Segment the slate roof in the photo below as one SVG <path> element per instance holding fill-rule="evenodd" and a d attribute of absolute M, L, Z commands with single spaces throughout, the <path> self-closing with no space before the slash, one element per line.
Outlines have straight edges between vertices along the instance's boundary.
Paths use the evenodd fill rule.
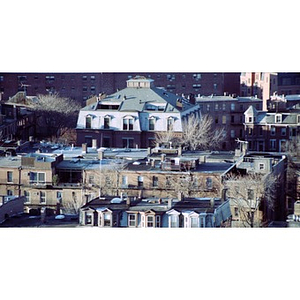
<path fill-rule="evenodd" d="M 147 88 L 143 88 L 127 87 L 117 92 L 107 96 L 102 100 L 98 102 L 99 103 L 107 104 L 111 103 L 120 104 L 119 111 L 132 111 L 141 112 L 145 110 L 145 104 L 148 102 L 160 104 L 161 103 L 165 105 L 165 109 L 160 112 L 177 112 L 184 111 L 193 107 L 194 105 L 190 103 L 182 97 L 166 91 L 164 89 L 155 87 Z M 81 110 L 97 110 L 97 104 L 98 103 L 92 103 Z M 182 109 L 175 106 L 178 98 L 182 101 Z M 126 98 L 124 101 L 124 97 Z"/>

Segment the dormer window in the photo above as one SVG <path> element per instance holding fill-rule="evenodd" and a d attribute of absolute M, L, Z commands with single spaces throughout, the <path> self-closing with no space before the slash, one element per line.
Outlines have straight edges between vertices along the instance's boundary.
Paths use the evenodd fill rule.
<path fill-rule="evenodd" d="M 282 121 L 282 115 L 280 114 L 276 114 L 275 117 L 275 123 L 281 123 Z"/>
<path fill-rule="evenodd" d="M 251 123 L 253 122 L 253 118 L 252 117 L 248 117 L 248 122 Z"/>

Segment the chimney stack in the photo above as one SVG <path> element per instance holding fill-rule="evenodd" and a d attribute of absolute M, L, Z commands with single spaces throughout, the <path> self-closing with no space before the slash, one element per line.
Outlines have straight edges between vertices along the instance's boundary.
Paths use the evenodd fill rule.
<path fill-rule="evenodd" d="M 129 196 L 128 195 L 126 199 L 126 203 L 129 207 L 131 204 L 131 200 Z"/>
<path fill-rule="evenodd" d="M 173 205 L 173 199 L 172 198 L 168 198 L 168 207 L 167 205 L 168 209 L 171 209 Z"/>
<path fill-rule="evenodd" d="M 104 151 L 102 150 L 98 150 L 98 159 L 101 160 L 104 158 Z"/>
<path fill-rule="evenodd" d="M 148 147 L 147 150 L 147 155 L 151 155 L 151 147 Z"/>
<path fill-rule="evenodd" d="M 82 145 L 82 154 L 86 154 L 87 152 L 87 145 L 88 144 L 84 143 Z"/>
<path fill-rule="evenodd" d="M 181 156 L 182 154 L 182 146 L 179 146 L 178 151 L 178 156 Z"/>
<path fill-rule="evenodd" d="M 178 193 L 178 200 L 181 201 L 183 200 L 183 194 L 180 190 Z"/>
<path fill-rule="evenodd" d="M 214 208 L 214 204 L 215 202 L 213 196 L 211 199 L 210 197 L 210 202 L 211 208 Z"/>
<path fill-rule="evenodd" d="M 95 149 L 97 148 L 97 139 L 92 139 L 92 148 Z"/>

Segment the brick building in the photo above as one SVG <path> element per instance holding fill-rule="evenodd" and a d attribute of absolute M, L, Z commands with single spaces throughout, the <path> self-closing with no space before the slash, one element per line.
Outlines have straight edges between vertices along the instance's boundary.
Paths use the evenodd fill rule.
<path fill-rule="evenodd" d="M 111 94 L 117 90 L 122 89 L 126 87 L 126 80 L 130 79 L 138 75 L 153 79 L 156 83 L 156 86 L 163 87 L 168 91 L 174 93 L 187 95 L 191 93 L 195 94 L 208 95 L 213 94 L 222 96 L 224 92 L 232 94 L 239 94 L 239 88 L 237 84 L 239 78 L 239 73 L 188 72 L 184 73 L 164 72 L 146 72 L 136 73 L 132 72 L 120 73 L 69 73 L 0 73 L 0 96 L 3 100 L 7 100 L 19 91 L 27 91 L 28 95 L 46 94 L 49 92 L 58 92 L 61 97 L 69 97 L 83 104 L 91 96 L 101 93 Z"/>
<path fill-rule="evenodd" d="M 221 96 L 217 96 L 203 97 L 196 97 L 196 103 L 200 105 L 200 110 L 202 114 L 208 114 L 213 118 L 212 131 L 220 127 L 224 127 L 226 132 L 226 138 L 220 147 L 223 150 L 234 150 L 236 146 L 236 138 L 245 139 L 244 128 L 244 113 L 251 105 L 255 106 L 258 110 L 262 110 L 262 100 L 256 97 L 243 97 Z"/>

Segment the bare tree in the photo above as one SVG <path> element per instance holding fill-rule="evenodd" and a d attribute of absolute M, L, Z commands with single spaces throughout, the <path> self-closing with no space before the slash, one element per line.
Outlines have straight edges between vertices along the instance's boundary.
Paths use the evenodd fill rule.
<path fill-rule="evenodd" d="M 157 131 L 155 134 L 155 142 L 161 144 L 167 144 L 174 143 L 178 142 L 178 137 L 176 133 L 172 130 L 167 130 L 169 131 Z"/>
<path fill-rule="evenodd" d="M 37 112 L 38 118 L 38 124 L 40 128 L 44 128 L 44 132 L 42 134 L 52 139 L 55 139 L 65 134 L 70 128 L 75 128 L 76 124 L 78 112 L 80 109 L 80 105 L 74 101 L 68 98 L 63 98 L 56 94 L 52 94 L 50 95 L 38 95 L 37 101 L 32 103 L 32 108 Z"/>
<path fill-rule="evenodd" d="M 266 175 L 256 174 L 238 175 L 230 174 L 225 178 L 224 185 L 227 191 L 226 194 L 230 201 L 233 212 L 233 218 L 237 218 L 239 226 L 246 227 L 261 227 L 263 223 L 264 214 L 268 214 L 268 211 L 273 211 L 275 206 L 274 190 L 276 185 L 276 178 L 270 174 Z"/>
<path fill-rule="evenodd" d="M 80 209 L 85 203 L 86 201 L 85 196 L 81 195 L 83 194 L 81 192 L 80 195 L 78 195 L 74 193 L 68 200 L 63 202 L 63 204 L 62 208 L 65 214 L 78 214 Z"/>
<path fill-rule="evenodd" d="M 200 117 L 193 114 L 186 119 L 183 123 L 183 133 L 181 141 L 189 150 L 204 149 L 215 148 L 219 146 L 224 139 L 225 133 L 224 128 L 220 128 L 212 131 L 212 125 L 213 121 L 212 117 L 208 115 L 204 115 Z"/>

